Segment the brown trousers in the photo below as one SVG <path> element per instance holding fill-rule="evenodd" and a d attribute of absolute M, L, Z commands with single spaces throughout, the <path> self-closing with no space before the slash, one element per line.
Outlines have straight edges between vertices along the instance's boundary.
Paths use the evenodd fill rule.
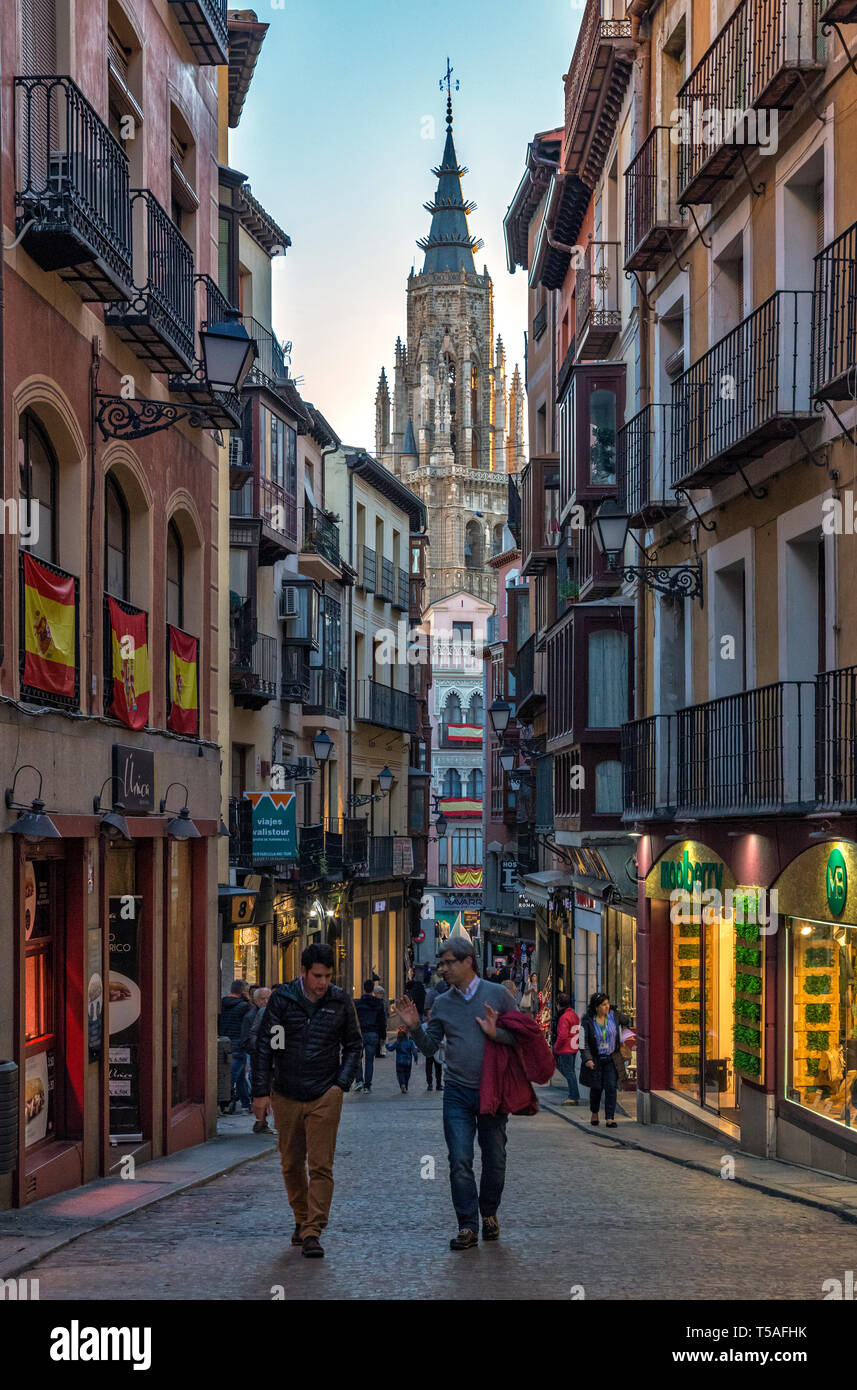
<path fill-rule="evenodd" d="M 311 1101 L 295 1100 L 273 1093 L 271 1098 L 277 1132 L 282 1169 L 289 1202 L 302 1236 L 319 1236 L 327 1224 L 334 1189 L 333 1166 L 337 1135 L 343 1100 L 343 1091 L 335 1084 L 318 1099 Z"/>

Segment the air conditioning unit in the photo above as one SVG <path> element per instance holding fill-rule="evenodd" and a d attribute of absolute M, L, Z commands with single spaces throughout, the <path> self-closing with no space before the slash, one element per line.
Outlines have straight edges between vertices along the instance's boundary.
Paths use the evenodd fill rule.
<path fill-rule="evenodd" d="M 295 585 L 284 585 L 280 592 L 280 599 L 279 616 L 281 620 L 292 620 L 300 617 L 300 604 L 298 590 Z"/>
<path fill-rule="evenodd" d="M 313 757 L 305 755 L 300 755 L 297 761 L 298 770 L 295 780 L 299 782 L 310 782 L 315 779 L 316 771 L 315 761 Z"/>

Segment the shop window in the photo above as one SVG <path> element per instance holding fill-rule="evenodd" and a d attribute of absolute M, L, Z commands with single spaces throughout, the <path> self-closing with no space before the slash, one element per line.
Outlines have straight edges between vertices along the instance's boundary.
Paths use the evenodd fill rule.
<path fill-rule="evenodd" d="M 167 540 L 167 621 L 181 629 L 184 624 L 184 553 L 180 533 L 172 520 L 168 525 Z"/>
<path fill-rule="evenodd" d="M 172 1107 L 192 1099 L 191 1088 L 191 847 L 187 841 L 170 841 L 169 846 L 169 921 L 168 944 L 168 990 L 170 1057 L 170 1103 Z"/>
<path fill-rule="evenodd" d="M 462 793 L 462 787 L 460 773 L 454 768 L 450 768 L 445 771 L 442 786 L 442 796 L 445 798 L 460 798 Z"/>
<path fill-rule="evenodd" d="M 839 1124 L 857 1129 L 857 926 L 790 918 L 788 924 L 791 1038 L 787 1098 Z"/>
<path fill-rule="evenodd" d="M 127 601 L 129 585 L 128 533 L 129 529 L 128 508 L 123 492 L 114 478 L 108 474 L 105 485 L 105 553 L 104 566 L 106 591 L 115 598 Z"/>
<path fill-rule="evenodd" d="M 62 984 L 64 977 L 62 904 L 64 900 L 63 867 L 58 860 L 25 860 L 22 868 L 20 916 L 24 954 L 25 993 L 24 1004 L 25 1060 L 25 1145 L 28 1150 L 55 1137 L 62 1129 L 61 1114 L 63 1073 Z"/>
<path fill-rule="evenodd" d="M 21 417 L 19 431 L 20 498 L 27 508 L 27 521 L 34 537 L 38 525 L 38 539 L 27 546 L 30 552 L 39 558 L 57 564 L 58 541 L 56 520 L 57 513 L 58 461 L 46 432 L 31 412 L 25 412 Z"/>
<path fill-rule="evenodd" d="M 733 924 L 709 908 L 704 915 L 714 920 L 703 921 L 700 913 L 693 914 L 685 904 L 685 911 L 675 915 L 690 919 L 672 922 L 673 1088 L 718 1113 L 734 1113 L 736 1102 L 734 1040 L 735 1016 L 735 948 Z"/>

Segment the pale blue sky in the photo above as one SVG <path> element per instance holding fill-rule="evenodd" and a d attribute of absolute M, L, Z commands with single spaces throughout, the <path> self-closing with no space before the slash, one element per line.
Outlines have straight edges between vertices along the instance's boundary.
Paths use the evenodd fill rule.
<path fill-rule="evenodd" d="M 527 142 L 534 133 L 562 123 L 563 77 L 570 61 L 582 11 L 581 0 L 471 0 L 470 4 L 439 0 L 416 4 L 395 0 L 299 0 L 257 0 L 256 12 L 270 26 L 238 130 L 230 133 L 230 162 L 249 176 L 254 193 L 293 240 L 285 261 L 274 264 L 274 321 L 280 337 L 293 341 L 293 372 L 305 379 L 301 392 L 325 414 L 345 442 L 374 448 L 374 396 L 381 365 L 391 370 L 394 338 L 405 335 L 405 287 L 411 265 L 422 267 L 423 254 L 414 242 L 428 232 L 430 218 L 421 205 L 433 197 L 436 183 L 429 170 L 443 157 L 445 98 L 437 87 L 449 54 L 462 88 L 455 96 L 455 136 L 459 161 L 471 170 L 463 182 L 465 196 L 478 204 L 469 221 L 472 235 L 486 243 L 475 259 L 479 271 L 487 264 L 495 286 L 495 331 L 503 334 L 509 366 L 522 362 L 526 311 L 526 277 L 520 270 L 511 278 L 506 269 L 501 221 L 522 174 Z M 436 138 L 422 139 L 424 116 L 436 118 Z"/>

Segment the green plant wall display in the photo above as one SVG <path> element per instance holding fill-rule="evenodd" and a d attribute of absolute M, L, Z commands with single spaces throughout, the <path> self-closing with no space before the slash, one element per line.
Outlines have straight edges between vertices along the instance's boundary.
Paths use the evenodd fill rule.
<path fill-rule="evenodd" d="M 759 995 L 762 991 L 762 981 L 760 977 L 737 972 L 735 982 L 735 987 L 737 992 Z"/>
<path fill-rule="evenodd" d="M 700 1002 L 701 995 L 699 989 L 690 988 L 678 989 L 678 999 L 680 1003 L 695 1003 Z"/>
<path fill-rule="evenodd" d="M 693 938 L 698 939 L 700 936 L 700 926 L 697 924 L 680 924 L 679 929 L 679 934 L 680 938 Z"/>
<path fill-rule="evenodd" d="M 700 965 L 679 965 L 679 976 L 680 980 L 691 981 L 700 979 Z"/>
<path fill-rule="evenodd" d="M 734 1064 L 736 1068 L 752 1076 L 761 1076 L 761 1059 L 750 1054 L 740 1050 L 736 1050 L 734 1057 Z"/>
<path fill-rule="evenodd" d="M 761 950 L 750 947 L 735 946 L 735 958 L 737 964 L 757 967 L 761 967 Z"/>
<path fill-rule="evenodd" d="M 804 965 L 809 968 L 823 968 L 830 969 L 833 963 L 832 956 L 832 949 L 828 947 L 808 947 L 804 953 Z"/>
<path fill-rule="evenodd" d="M 678 1043 L 679 1047 L 696 1047 L 699 1042 L 699 1033 L 695 1030 L 690 1031 L 679 1031 L 678 1036 Z"/>
<path fill-rule="evenodd" d="M 818 1076 L 820 1057 L 811 1057 L 806 1059 L 806 1068 L 808 1076 Z"/>
<path fill-rule="evenodd" d="M 761 1032 L 757 1029 L 752 1028 L 741 1024 L 736 1024 L 733 1030 L 735 1045 L 742 1044 L 745 1046 L 761 1047 Z"/>
<path fill-rule="evenodd" d="M 700 952 L 698 945 L 679 945 L 677 954 L 679 960 L 688 960 L 699 961 Z"/>
<path fill-rule="evenodd" d="M 760 1004 L 753 1000 L 749 1000 L 741 998 L 736 998 L 734 1008 L 734 1012 L 736 1016 L 746 1019 L 750 1019 L 758 1021 L 761 1019 L 761 1008 Z"/>
<path fill-rule="evenodd" d="M 805 1018 L 807 1024 L 828 1024 L 831 1019 L 831 1006 L 827 1003 L 810 1003 L 805 1006 Z"/>
<path fill-rule="evenodd" d="M 808 1051 L 819 1052 L 825 1052 L 829 1049 L 830 1043 L 830 1035 L 828 1031 L 809 1031 L 806 1036 L 806 1045 Z"/>
<path fill-rule="evenodd" d="M 679 1022 L 683 1025 L 698 1025 L 700 1021 L 700 1011 L 691 1009 L 682 1009 L 679 1013 Z"/>
<path fill-rule="evenodd" d="M 822 975 L 820 976 L 808 976 L 804 979 L 803 986 L 805 993 L 811 995 L 825 995 L 830 993 L 831 987 L 831 979 L 830 975 Z"/>

